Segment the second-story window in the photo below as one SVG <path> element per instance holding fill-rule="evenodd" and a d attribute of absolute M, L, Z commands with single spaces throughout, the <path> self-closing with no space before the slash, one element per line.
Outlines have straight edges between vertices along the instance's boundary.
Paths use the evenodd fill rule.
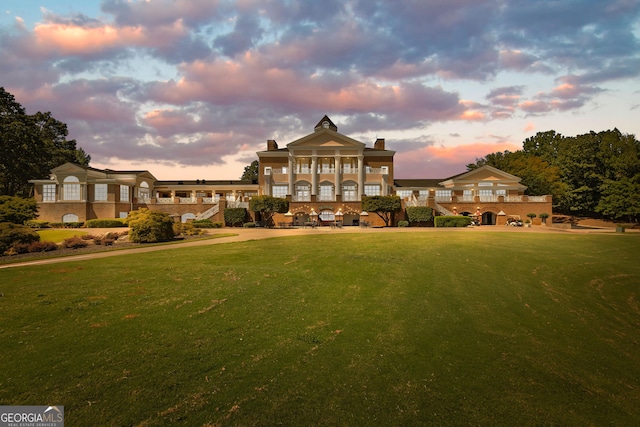
<path fill-rule="evenodd" d="M 272 196 L 275 197 L 282 198 L 286 198 L 288 191 L 288 186 L 286 185 L 274 185 L 272 188 Z"/>
<path fill-rule="evenodd" d="M 381 192 L 380 185 L 365 185 L 364 187 L 365 195 L 368 196 L 380 196 Z"/>

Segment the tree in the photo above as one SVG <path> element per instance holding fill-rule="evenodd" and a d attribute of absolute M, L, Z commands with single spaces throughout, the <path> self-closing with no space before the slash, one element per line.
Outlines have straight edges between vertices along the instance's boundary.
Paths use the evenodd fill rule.
<path fill-rule="evenodd" d="M 15 100 L 14 96 L 0 87 L 0 195 L 20 196 L 27 197 L 30 193 L 30 186 L 27 180 L 47 177 L 51 169 L 65 162 L 74 162 L 85 166 L 89 164 L 90 158 L 83 150 L 77 148 L 75 140 L 67 140 L 68 132 L 66 125 L 52 117 L 51 113 L 38 113 L 28 116 L 22 106 Z"/>
<path fill-rule="evenodd" d="M 272 218 L 277 213 L 286 213 L 289 208 L 289 204 L 286 199 L 263 195 L 264 196 L 255 196 L 250 199 L 250 210 L 253 212 L 259 213 L 263 221 L 268 225 L 272 225 Z"/>
<path fill-rule="evenodd" d="M 258 182 L 259 174 L 259 162 L 258 160 L 254 160 L 251 164 L 245 167 L 243 174 L 240 179 L 250 181 L 254 183 Z"/>
<path fill-rule="evenodd" d="M 225 223 L 234 226 L 242 225 L 246 219 L 247 213 L 246 208 L 226 208 L 224 211 L 224 217 Z"/>
<path fill-rule="evenodd" d="M 365 196 L 362 200 L 362 208 L 364 211 L 376 213 L 384 222 L 387 227 L 393 222 L 394 214 L 401 210 L 401 200 L 399 196 Z"/>
<path fill-rule="evenodd" d="M 27 221 L 37 218 L 37 202 L 33 199 L 27 199 L 11 196 L 0 196 L 0 222 L 8 222 L 16 224 L 23 224 Z"/>
<path fill-rule="evenodd" d="M 151 243 L 171 241 L 174 237 L 173 225 L 173 221 L 167 213 L 142 208 L 135 211 L 130 212 L 125 222 L 130 228 L 129 237 L 131 241 L 138 243 Z"/>

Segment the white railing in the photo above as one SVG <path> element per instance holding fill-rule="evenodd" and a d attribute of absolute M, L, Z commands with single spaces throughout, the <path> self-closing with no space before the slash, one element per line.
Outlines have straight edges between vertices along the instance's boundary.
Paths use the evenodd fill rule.
<path fill-rule="evenodd" d="M 513 203 L 516 202 L 521 202 L 523 201 L 523 197 L 520 195 L 507 195 L 509 196 L 505 196 L 504 201 Z"/>
<path fill-rule="evenodd" d="M 180 197 L 179 199 L 179 203 L 184 204 L 196 203 L 197 202 L 197 198 L 193 197 Z"/>
<path fill-rule="evenodd" d="M 383 171 L 382 168 L 367 168 L 366 171 L 367 174 L 382 174 Z"/>
<path fill-rule="evenodd" d="M 354 195 L 354 196 L 343 195 L 342 200 L 344 202 L 354 202 L 359 201 L 358 197 Z"/>
<path fill-rule="evenodd" d="M 218 201 L 213 197 L 202 197 L 202 203 L 206 204 L 217 203 Z"/>
<path fill-rule="evenodd" d="M 475 200 L 474 196 L 464 195 L 462 196 L 457 196 L 457 201 L 460 202 L 473 203 Z"/>
<path fill-rule="evenodd" d="M 335 168 L 331 167 L 332 168 L 318 168 L 318 174 L 335 174 Z"/>
<path fill-rule="evenodd" d="M 451 203 L 452 201 L 452 196 L 435 196 L 435 202 Z"/>
<path fill-rule="evenodd" d="M 498 202 L 498 196 L 494 195 L 480 195 L 479 198 L 480 202 Z"/>
<path fill-rule="evenodd" d="M 157 198 L 156 201 L 159 204 L 172 204 L 174 203 L 174 199 L 171 197 L 164 197 L 160 198 Z"/>
<path fill-rule="evenodd" d="M 438 212 L 442 215 L 447 216 L 454 216 L 454 214 L 450 211 L 444 207 L 435 202 L 435 207 Z"/>
<path fill-rule="evenodd" d="M 204 212 L 197 215 L 196 214 L 195 220 L 198 220 L 207 219 L 215 215 L 219 212 L 219 204 L 216 204 Z"/>
<path fill-rule="evenodd" d="M 239 201 L 229 201 L 231 202 L 227 202 L 227 207 L 230 208 L 244 208 L 248 209 L 249 207 L 249 202 Z"/>
<path fill-rule="evenodd" d="M 282 169 L 272 169 L 272 173 L 273 175 L 280 174 L 287 174 L 287 171 Z"/>
<path fill-rule="evenodd" d="M 342 171 L 343 174 L 357 174 L 358 172 L 358 168 L 346 168 L 348 169 L 343 168 Z"/>
<path fill-rule="evenodd" d="M 317 201 L 326 202 L 328 202 L 335 201 L 335 197 L 334 195 L 330 196 L 324 196 L 318 195 L 317 197 Z"/>
<path fill-rule="evenodd" d="M 311 200 L 311 196 L 309 195 L 297 196 L 299 195 L 292 195 L 292 201 L 295 202 L 310 202 Z"/>
<path fill-rule="evenodd" d="M 531 202 L 546 202 L 547 200 L 547 196 L 528 196 L 528 201 Z"/>

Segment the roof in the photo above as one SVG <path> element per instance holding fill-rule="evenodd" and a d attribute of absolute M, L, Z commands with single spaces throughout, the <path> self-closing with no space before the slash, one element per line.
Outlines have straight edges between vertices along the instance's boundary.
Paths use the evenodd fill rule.
<path fill-rule="evenodd" d="M 394 185 L 398 188 L 429 188 L 440 187 L 439 183 L 444 180 L 440 179 L 394 179 Z"/>

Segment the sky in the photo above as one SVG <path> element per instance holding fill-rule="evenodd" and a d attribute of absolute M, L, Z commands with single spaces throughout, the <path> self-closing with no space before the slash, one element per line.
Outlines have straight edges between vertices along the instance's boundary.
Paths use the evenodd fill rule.
<path fill-rule="evenodd" d="M 386 138 L 386 148 L 395 151 L 395 178 L 443 178 L 466 171 L 465 165 L 492 152 L 520 149 L 525 139 L 550 129 L 567 136 L 618 128 L 621 132 L 640 136 L 640 0 L 236 0 L 0 0 L 0 83 L 30 114 L 47 111 L 68 126 L 69 136 L 91 156 L 91 167 L 121 170 L 149 170 L 157 179 L 237 179 L 271 138 L 281 147 L 308 134 L 326 113 L 338 127 L 339 132 L 373 147 L 376 138 Z"/>

